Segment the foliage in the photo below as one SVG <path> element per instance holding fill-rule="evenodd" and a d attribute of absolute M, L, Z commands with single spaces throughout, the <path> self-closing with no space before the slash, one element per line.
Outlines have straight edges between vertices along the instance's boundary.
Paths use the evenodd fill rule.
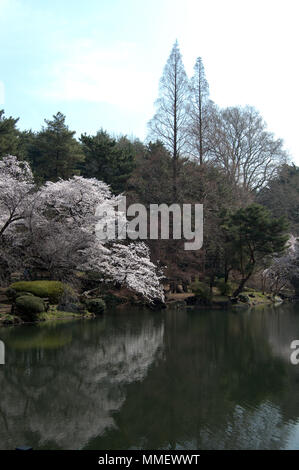
<path fill-rule="evenodd" d="M 27 292 L 31 293 L 36 296 L 49 299 L 50 303 L 54 304 L 58 303 L 65 290 L 68 287 L 61 282 L 57 281 L 47 281 L 43 280 L 41 281 L 21 281 L 11 284 L 10 288 L 18 292 Z"/>
<path fill-rule="evenodd" d="M 68 178 L 78 173 L 77 168 L 78 163 L 82 161 L 84 157 L 80 145 L 74 137 L 76 131 L 70 131 L 68 127 L 65 123 L 65 116 L 59 112 L 50 120 L 45 120 L 46 126 L 32 139 L 31 144 L 28 148 L 28 152 L 27 159 L 31 161 L 34 174 L 42 181 L 49 180 L 56 181 L 60 178 Z"/>
<path fill-rule="evenodd" d="M 228 281 L 226 282 L 224 278 L 222 278 L 217 281 L 216 286 L 217 286 L 219 290 L 221 295 L 225 296 L 229 296 L 232 294 L 233 290 L 232 284 Z"/>
<path fill-rule="evenodd" d="M 286 234 L 287 225 L 285 219 L 281 218 L 277 219 L 273 219 L 267 209 L 257 204 L 253 204 L 247 207 L 239 209 L 235 212 L 227 213 L 223 220 L 222 229 L 226 238 L 226 243 L 230 251 L 235 254 L 234 262 L 241 275 L 241 280 L 239 286 L 234 293 L 236 297 L 242 290 L 245 284 L 253 274 L 260 261 L 267 256 L 283 253 L 288 237 Z"/>
<path fill-rule="evenodd" d="M 107 132 L 100 130 L 95 136 L 81 135 L 80 141 L 82 142 L 85 159 L 80 165 L 82 175 L 87 178 L 94 177 L 110 185 L 113 191 L 120 194 L 125 189 L 126 183 L 131 174 L 135 164 L 134 159 L 134 155 L 132 146 L 130 142 L 123 138 L 118 142 L 107 134 Z"/>
<path fill-rule="evenodd" d="M 210 301 L 212 296 L 211 293 L 209 286 L 204 283 L 197 280 L 191 284 L 191 288 L 193 293 L 198 296 L 204 301 Z"/>
<path fill-rule="evenodd" d="M 257 198 L 259 203 L 266 206 L 271 212 L 274 217 L 279 217 L 283 216 L 286 217 L 290 224 L 291 232 L 295 235 L 299 236 L 299 168 L 294 165 L 289 165 L 285 164 L 278 168 L 278 174 L 269 181 L 266 187 L 265 187 L 258 193 Z"/>
<path fill-rule="evenodd" d="M 44 312 L 45 310 L 45 306 L 43 300 L 39 297 L 32 296 L 26 295 L 22 295 L 24 296 L 17 297 L 15 303 L 17 311 L 16 312 L 18 316 L 25 317 L 31 320 L 36 320 L 39 313 Z"/>
<path fill-rule="evenodd" d="M 17 123 L 19 119 L 15 119 L 11 117 L 7 118 L 4 115 L 4 110 L 0 110 L 0 159 L 10 154 L 16 154 L 18 147 L 18 131 L 16 127 L 16 123 Z"/>

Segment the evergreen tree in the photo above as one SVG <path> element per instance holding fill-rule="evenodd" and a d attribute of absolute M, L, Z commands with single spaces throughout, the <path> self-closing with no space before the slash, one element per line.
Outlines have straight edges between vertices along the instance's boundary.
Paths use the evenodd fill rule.
<path fill-rule="evenodd" d="M 291 230 L 293 234 L 299 235 L 299 168 L 294 165 L 289 165 L 285 164 L 280 167 L 277 176 L 271 179 L 269 183 L 257 194 L 257 201 L 268 208 L 275 217 L 285 216 L 289 221 Z"/>
<path fill-rule="evenodd" d="M 19 142 L 18 141 L 18 131 L 16 127 L 17 121 L 18 123 L 19 118 L 14 119 L 13 117 L 5 118 L 4 114 L 4 110 L 0 110 L 0 159 L 7 155 L 17 155 Z"/>
<path fill-rule="evenodd" d="M 222 229 L 225 235 L 226 254 L 230 252 L 236 269 L 240 272 L 241 276 L 239 285 L 234 294 L 235 297 L 242 291 L 246 283 L 250 278 L 261 261 L 267 256 L 283 253 L 288 237 L 286 233 L 288 226 L 284 218 L 274 219 L 266 208 L 258 204 L 254 204 L 225 215 L 223 220 Z"/>
<path fill-rule="evenodd" d="M 84 156 L 80 144 L 74 137 L 76 131 L 70 131 L 68 127 L 65 123 L 65 116 L 59 112 L 53 116 L 53 120 L 45 120 L 46 126 L 42 128 L 41 132 L 35 135 L 31 135 L 31 140 L 28 146 L 28 154 L 27 158 L 31 162 L 34 173 L 41 181 L 49 180 L 56 181 L 60 178 L 66 179 L 78 173 L 77 167 L 79 162 L 82 162 Z"/>
<path fill-rule="evenodd" d="M 133 145 L 124 137 L 117 141 L 109 136 L 109 134 L 101 129 L 95 136 L 81 135 L 80 141 L 82 142 L 83 150 L 85 157 L 84 163 L 80 165 L 81 174 L 86 177 L 94 177 L 110 185 L 114 192 L 119 193 L 125 190 L 127 181 L 131 174 L 135 164 Z"/>

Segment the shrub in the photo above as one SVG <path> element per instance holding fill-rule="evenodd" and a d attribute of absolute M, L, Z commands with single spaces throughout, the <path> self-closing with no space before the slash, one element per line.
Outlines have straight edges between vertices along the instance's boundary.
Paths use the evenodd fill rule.
<path fill-rule="evenodd" d="M 36 320 L 39 313 L 45 312 L 45 306 L 43 301 L 41 298 L 29 295 L 25 295 L 17 298 L 15 303 L 17 312 L 15 313 L 21 317 L 24 317 L 30 320 Z"/>
<path fill-rule="evenodd" d="M 103 299 L 97 298 L 93 299 L 89 299 L 85 301 L 85 304 L 88 311 L 95 314 L 96 315 L 104 313 L 105 309 L 106 309 L 106 305 Z"/>
<path fill-rule="evenodd" d="M 65 285 L 59 281 L 50 281 L 40 280 L 38 281 L 21 281 L 11 284 L 10 288 L 18 292 L 27 292 L 32 294 L 38 297 L 44 298 L 48 298 L 51 304 L 57 304 L 65 291 L 66 288 L 70 289 L 70 287 Z"/>
<path fill-rule="evenodd" d="M 228 296 L 232 295 L 233 289 L 233 288 L 230 282 L 229 281 L 225 282 L 224 278 L 222 278 L 217 281 L 216 286 L 219 290 L 220 291 L 220 295 L 227 296 Z"/>
<path fill-rule="evenodd" d="M 210 286 L 208 286 L 202 282 L 198 281 L 196 281 L 191 284 L 191 289 L 194 294 L 198 296 L 201 300 L 206 301 L 210 301 L 211 299 L 211 293 L 209 287 Z"/>

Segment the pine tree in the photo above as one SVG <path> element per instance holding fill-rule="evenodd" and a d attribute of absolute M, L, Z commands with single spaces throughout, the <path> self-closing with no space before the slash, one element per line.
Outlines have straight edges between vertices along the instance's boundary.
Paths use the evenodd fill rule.
<path fill-rule="evenodd" d="M 124 136 L 117 141 L 109 136 L 109 134 L 101 129 L 95 136 L 81 135 L 80 141 L 82 142 L 85 159 L 84 163 L 80 165 L 81 173 L 84 177 L 94 177 L 110 185 L 114 192 L 119 193 L 125 190 L 127 180 L 130 176 L 135 165 L 134 152 L 133 146 Z"/>
<path fill-rule="evenodd" d="M 66 179 L 78 173 L 77 164 L 82 161 L 84 157 L 80 144 L 74 137 L 76 131 L 70 131 L 68 127 L 65 123 L 65 116 L 59 112 L 53 116 L 53 120 L 45 120 L 46 125 L 35 137 L 31 143 L 28 153 L 28 158 L 32 163 L 33 170 L 36 176 L 42 181 L 47 180 L 56 181 L 60 178 Z"/>
<path fill-rule="evenodd" d="M 4 110 L 0 110 L 0 159 L 7 155 L 17 155 L 18 145 L 18 131 L 16 127 L 16 123 L 18 122 L 19 118 L 14 119 L 13 117 L 5 118 L 4 114 Z"/>
<path fill-rule="evenodd" d="M 222 229 L 224 233 L 226 241 L 224 248 L 226 253 L 230 253 L 234 264 L 234 268 L 240 272 L 241 277 L 238 288 L 234 291 L 234 296 L 240 295 L 246 283 L 254 273 L 260 262 L 267 256 L 276 254 L 277 255 L 283 252 L 288 238 L 286 231 L 288 227 L 285 218 L 274 219 L 266 208 L 258 204 L 253 204 L 246 207 L 225 215 L 223 220 Z"/>

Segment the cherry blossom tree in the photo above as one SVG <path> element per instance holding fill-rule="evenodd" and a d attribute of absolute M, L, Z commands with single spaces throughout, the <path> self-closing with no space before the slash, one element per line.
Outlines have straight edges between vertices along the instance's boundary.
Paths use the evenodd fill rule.
<path fill-rule="evenodd" d="M 264 283 L 268 283 L 270 291 L 277 294 L 283 290 L 286 286 L 293 285 L 297 285 L 299 278 L 299 243 L 297 238 L 291 234 L 288 243 L 288 248 L 283 256 L 274 258 L 270 267 L 262 272 L 262 276 Z"/>
<path fill-rule="evenodd" d="M 145 242 L 124 244 L 120 243 L 115 243 L 110 246 L 103 245 L 99 242 L 93 244 L 85 253 L 87 261 L 82 267 L 86 269 L 97 270 L 101 271 L 107 280 L 118 283 L 131 289 L 142 295 L 146 299 L 151 302 L 155 300 L 164 302 L 164 295 L 162 286 L 160 282 L 163 277 L 162 273 L 155 264 L 150 261 L 150 251 Z"/>
<path fill-rule="evenodd" d="M 33 202 L 33 191 L 34 187 L 33 180 L 33 175 L 27 162 L 20 161 L 14 156 L 9 155 L 3 158 L 0 162 L 0 240 L 4 233 L 11 225 L 24 219 L 28 216 L 28 212 Z"/>
<path fill-rule="evenodd" d="M 102 223 L 118 226 L 119 222 L 126 223 L 124 215 L 114 210 L 120 202 L 120 197 L 112 194 L 108 185 L 93 178 L 88 179 L 78 176 L 56 182 L 48 182 L 38 190 L 34 188 L 32 173 L 27 163 L 20 162 L 14 157 L 7 157 L 0 162 L 0 205 L 1 213 L 0 222 L 2 242 L 0 249 L 0 265 L 10 266 L 14 269 L 47 270 L 54 279 L 71 280 L 76 270 L 89 270 L 100 273 L 104 281 L 113 282 L 126 286 L 141 295 L 150 302 L 155 300 L 164 301 L 163 291 L 160 284 L 161 274 L 157 268 L 151 261 L 148 247 L 143 243 L 129 243 L 106 239 L 101 240 L 97 233 L 97 224 L 102 213 Z"/>

